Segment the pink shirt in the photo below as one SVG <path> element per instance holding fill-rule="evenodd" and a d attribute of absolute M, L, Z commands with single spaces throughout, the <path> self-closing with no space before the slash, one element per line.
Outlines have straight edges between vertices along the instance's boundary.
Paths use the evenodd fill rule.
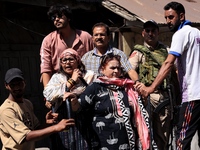
<path fill-rule="evenodd" d="M 42 73 L 46 72 L 50 73 L 54 73 L 58 71 L 59 67 L 59 57 L 62 52 L 66 49 L 69 48 L 64 41 L 60 35 L 61 34 L 57 31 L 53 31 L 44 38 L 40 51 L 41 64 L 40 65 L 41 70 L 39 71 Z M 76 39 L 74 40 L 72 48 L 78 52 L 78 53 L 81 57 L 88 51 L 93 49 L 93 44 L 91 35 L 85 31 L 80 30 L 76 30 Z"/>

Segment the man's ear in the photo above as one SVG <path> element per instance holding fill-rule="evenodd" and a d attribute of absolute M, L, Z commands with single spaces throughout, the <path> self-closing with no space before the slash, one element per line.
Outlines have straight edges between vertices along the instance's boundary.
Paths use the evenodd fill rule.
<path fill-rule="evenodd" d="M 24 86 L 26 86 L 26 81 L 24 79 L 23 83 L 24 81 Z"/>
<path fill-rule="evenodd" d="M 142 35 L 143 38 L 144 36 L 144 32 L 145 32 L 143 28 L 141 35 Z"/>
<path fill-rule="evenodd" d="M 5 82 L 4 81 L 5 88 L 8 90 L 9 89 L 9 85 Z"/>
<path fill-rule="evenodd" d="M 179 17 L 180 15 L 180 20 L 182 23 L 185 19 L 185 14 L 184 13 L 180 13 Z"/>

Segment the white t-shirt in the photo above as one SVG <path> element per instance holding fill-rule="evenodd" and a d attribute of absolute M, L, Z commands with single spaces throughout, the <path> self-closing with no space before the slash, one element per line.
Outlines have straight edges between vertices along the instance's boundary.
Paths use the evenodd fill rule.
<path fill-rule="evenodd" d="M 196 100 L 200 100 L 200 32 L 199 30 L 188 25 L 186 25 L 181 29 L 179 30 L 173 35 L 172 40 L 171 46 L 169 54 L 174 54 L 172 55 L 178 56 L 178 68 L 180 84 L 182 92 L 182 103 L 191 101 Z"/>

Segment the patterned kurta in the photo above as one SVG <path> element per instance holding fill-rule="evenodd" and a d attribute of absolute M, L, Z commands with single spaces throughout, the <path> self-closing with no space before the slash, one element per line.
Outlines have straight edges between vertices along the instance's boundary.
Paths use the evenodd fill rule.
<path fill-rule="evenodd" d="M 122 114 L 121 108 L 118 99 L 119 98 L 123 101 L 125 109 L 127 110 L 128 114 L 129 120 L 131 120 L 130 116 L 134 116 L 129 112 L 132 112 L 128 102 L 128 99 L 127 94 L 123 88 L 119 89 L 115 91 L 109 89 L 104 83 L 100 83 L 94 82 L 92 85 L 88 86 L 84 92 L 80 95 L 81 110 L 85 110 L 88 109 L 92 110 L 93 114 L 92 116 L 93 116 L 92 126 L 98 138 L 99 142 L 100 149 L 105 150 L 120 150 L 129 149 L 129 142 L 126 129 L 124 120 Z"/>

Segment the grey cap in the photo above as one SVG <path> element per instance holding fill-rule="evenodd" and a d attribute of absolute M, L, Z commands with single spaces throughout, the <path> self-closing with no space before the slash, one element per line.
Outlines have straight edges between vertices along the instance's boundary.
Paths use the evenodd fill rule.
<path fill-rule="evenodd" d="M 5 75 L 5 82 L 7 83 L 11 83 L 9 82 L 15 78 L 19 78 L 23 80 L 24 80 L 23 74 L 21 70 L 17 68 L 12 68 L 8 70 Z"/>

